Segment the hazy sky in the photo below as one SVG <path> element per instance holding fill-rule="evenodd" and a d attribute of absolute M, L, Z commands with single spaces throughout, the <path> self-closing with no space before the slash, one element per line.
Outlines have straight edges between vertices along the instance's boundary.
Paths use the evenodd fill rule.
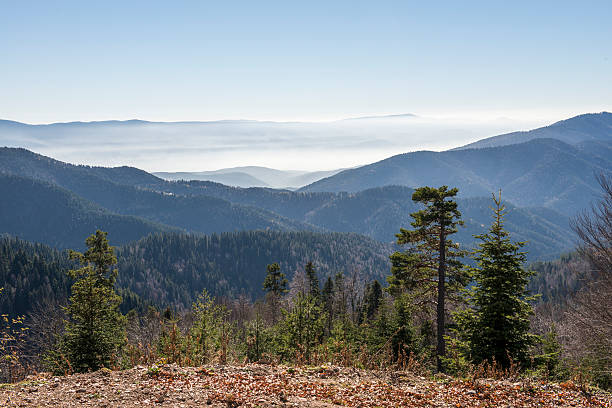
<path fill-rule="evenodd" d="M 612 1 L 366 1 L 191 1 L 0 1 L 0 118 L 35 123 L 137 118 L 156 121 L 207 120 L 230 118 L 285 120 L 325 120 L 352 116 L 409 112 L 431 116 L 508 117 L 521 120 L 555 120 L 586 112 L 612 110 Z"/>

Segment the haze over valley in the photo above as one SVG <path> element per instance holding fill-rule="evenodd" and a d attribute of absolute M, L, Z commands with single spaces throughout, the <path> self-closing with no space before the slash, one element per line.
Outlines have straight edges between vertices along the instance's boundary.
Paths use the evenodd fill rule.
<path fill-rule="evenodd" d="M 66 163 L 22 149 L 4 148 L 0 150 L 0 171 L 5 193 L 3 231 L 24 238 L 64 248 L 79 246 L 83 237 L 75 232 L 98 227 L 110 231 L 112 243 L 123 244 L 156 231 L 180 231 L 206 234 L 250 230 L 309 231 L 324 233 L 332 231 L 363 234 L 384 243 L 393 243 L 399 225 L 409 225 L 409 215 L 416 207 L 411 200 L 412 191 L 419 186 L 448 184 L 459 188 L 459 198 L 467 225 L 459 231 L 459 241 L 468 248 L 474 245 L 474 235 L 489 219 L 490 194 L 501 189 L 509 210 L 507 226 L 516 238 L 526 241 L 530 260 L 551 259 L 575 247 L 575 237 L 570 229 L 569 219 L 588 207 L 598 195 L 598 186 L 594 176 L 612 170 L 612 114 L 604 112 L 577 116 L 520 135 L 516 140 L 508 140 L 509 136 L 495 136 L 465 147 L 439 152 L 410 152 L 357 168 L 324 172 L 292 172 L 252 166 L 205 172 L 149 173 L 133 167 L 91 167 Z M 62 125 L 72 132 L 85 128 L 97 140 L 107 135 L 109 123 Z M 57 216 L 50 219 L 74 227 L 73 233 L 63 228 L 37 228 L 43 217 L 54 212 L 73 221 L 61 221 Z M 142 131 L 140 123 L 113 123 L 116 132 L 128 134 L 135 125 L 137 133 Z M 52 126 L 34 130 L 50 138 L 58 131 Z M 0 131 L 0 139 L 6 140 L 15 134 L 6 125 Z M 278 186 L 299 189 L 296 193 L 285 189 L 271 189 Z M 74 218 L 75 210 L 84 215 Z M 41 202 L 34 197 L 48 197 Z"/>
<path fill-rule="evenodd" d="M 431 118 L 412 115 L 400 115 L 322 122 L 282 122 L 247 120 L 224 120 L 204 122 L 150 122 L 141 120 L 57 123 L 34 125 L 10 121 L 0 121 L 0 145 L 25 148 L 70 163 L 107 166 L 129 165 L 151 172 L 198 172 L 245 166 L 258 166 L 284 170 L 311 171 L 326 171 L 366 164 L 399 153 L 416 150 L 446 150 L 489 136 L 519 129 L 527 130 L 545 122 L 536 120 L 449 118 Z M 291 186 L 274 184 L 274 188 Z"/>

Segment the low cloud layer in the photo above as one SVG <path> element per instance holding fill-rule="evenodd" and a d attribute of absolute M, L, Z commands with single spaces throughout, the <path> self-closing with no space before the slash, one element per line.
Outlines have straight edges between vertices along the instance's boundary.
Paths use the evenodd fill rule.
<path fill-rule="evenodd" d="M 285 169 L 318 170 L 348 167 L 369 163 L 397 154 L 418 150 L 444 150 L 497 134 L 539 126 L 541 123 L 503 119 L 482 121 L 430 119 L 411 116 L 375 117 L 321 123 L 236 121 L 155 123 L 142 121 L 74 123 L 43 125 L 27 125 L 0 121 L 0 146 L 23 147 L 60 160 L 73 163 L 108 166 L 130 165 L 149 171 L 200 171 L 247 165 L 254 165 Z"/>

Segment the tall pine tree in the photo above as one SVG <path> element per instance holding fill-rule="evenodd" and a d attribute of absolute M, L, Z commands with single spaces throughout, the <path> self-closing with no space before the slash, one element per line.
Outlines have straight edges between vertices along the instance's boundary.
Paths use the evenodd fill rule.
<path fill-rule="evenodd" d="M 280 267 L 278 263 L 274 263 L 267 266 L 267 274 L 264 281 L 263 286 L 266 291 L 270 293 L 270 292 L 280 297 L 287 292 L 287 287 L 288 281 L 285 276 L 285 274 L 280 271 Z"/>
<path fill-rule="evenodd" d="M 457 258 L 464 255 L 448 237 L 457 231 L 457 226 L 462 225 L 461 216 L 456 203 L 452 198 L 456 196 L 458 189 L 442 186 L 438 188 L 424 187 L 416 189 L 412 197 L 413 201 L 424 204 L 425 208 L 410 215 L 414 220 L 411 224 L 414 230 L 400 229 L 396 242 L 401 245 L 409 245 L 408 250 L 391 254 L 392 274 L 388 279 L 391 293 L 399 294 L 406 291 L 412 296 L 414 304 L 425 307 L 433 302 L 436 306 L 437 334 L 436 354 L 438 371 L 444 371 L 442 362 L 446 352 L 445 333 L 446 301 L 447 297 L 458 294 L 460 289 L 468 283 L 460 262 Z"/>

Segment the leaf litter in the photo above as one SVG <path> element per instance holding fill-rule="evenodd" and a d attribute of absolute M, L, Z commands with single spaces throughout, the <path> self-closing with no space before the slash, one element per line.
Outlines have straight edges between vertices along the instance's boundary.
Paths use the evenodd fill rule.
<path fill-rule="evenodd" d="M 57 377 L 42 373 L 15 384 L 5 384 L 0 387 L 0 407 L 11 407 L 224 407 L 312 407 L 316 408 L 339 407 L 455 407 L 612 407 L 612 395 L 601 391 L 589 390 L 570 381 L 559 384 L 533 380 L 516 381 L 487 379 L 471 380 L 460 380 L 449 377 L 424 378 L 405 372 L 360 370 L 333 366 L 305 367 L 274 366 L 259 364 L 247 364 L 242 366 L 216 365 L 197 367 L 180 367 L 173 365 L 146 367 L 141 366 L 121 371 L 102 370 L 91 373 Z"/>

